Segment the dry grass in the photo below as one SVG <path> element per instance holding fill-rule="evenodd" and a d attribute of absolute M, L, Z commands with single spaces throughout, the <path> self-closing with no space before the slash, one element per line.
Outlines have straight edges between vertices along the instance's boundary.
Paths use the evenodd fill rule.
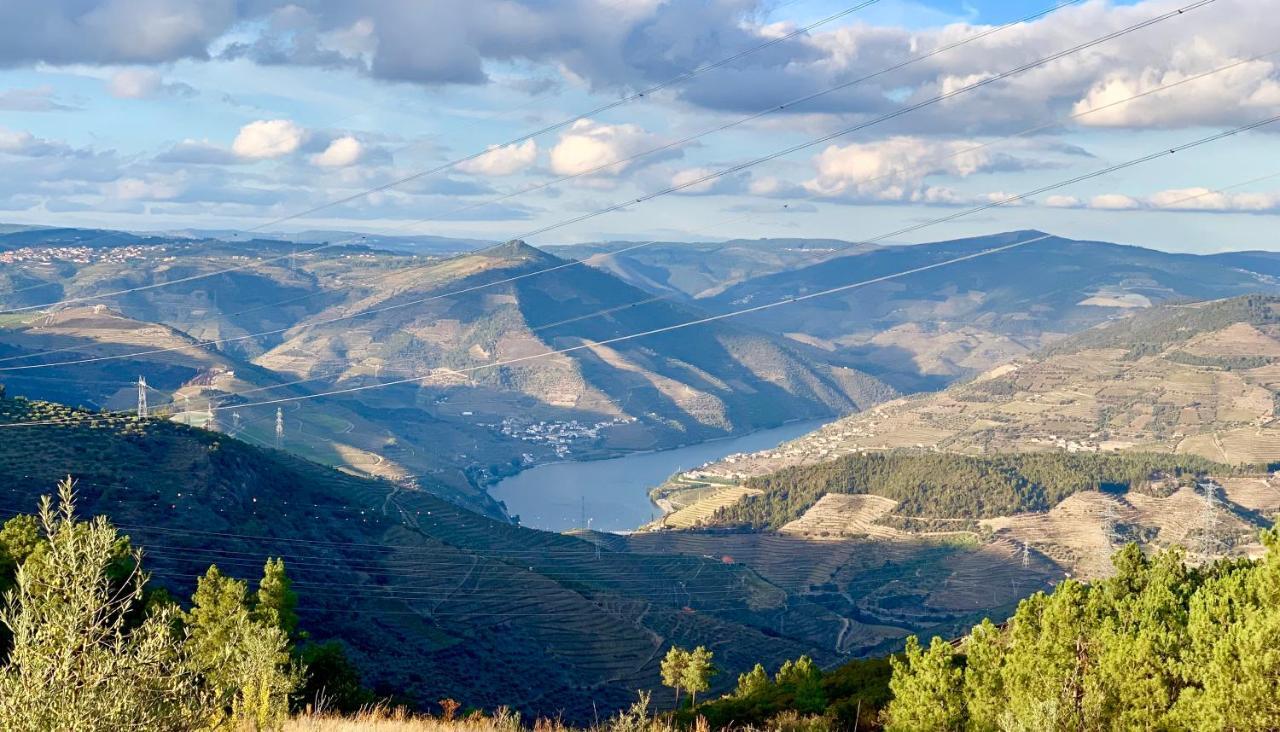
<path fill-rule="evenodd" d="M 501 707 L 490 716 L 477 713 L 464 715 L 456 713 L 456 705 L 443 716 L 415 715 L 401 707 L 393 708 L 379 705 L 348 716 L 324 713 L 308 713 L 293 718 L 283 727 L 283 732 L 520 732 L 528 728 L 536 732 L 649 732 L 676 732 L 669 720 L 650 715 L 648 711 L 649 695 L 642 695 L 637 704 L 610 720 L 591 728 L 573 728 L 555 720 L 539 719 L 530 726 L 524 723 L 519 714 Z M 705 719 L 699 718 L 692 728 L 693 732 L 710 732 Z"/>
<path fill-rule="evenodd" d="M 434 732 L 447 730 L 451 732 L 514 732 L 523 728 L 519 715 L 501 710 L 490 716 L 475 714 L 453 718 L 411 714 L 403 708 L 390 708 L 378 706 L 347 716 L 321 713 L 300 715 L 290 720 L 284 728 L 285 732 Z M 541 720 L 533 727 L 540 732 L 568 732 L 568 728 L 556 722 Z"/>

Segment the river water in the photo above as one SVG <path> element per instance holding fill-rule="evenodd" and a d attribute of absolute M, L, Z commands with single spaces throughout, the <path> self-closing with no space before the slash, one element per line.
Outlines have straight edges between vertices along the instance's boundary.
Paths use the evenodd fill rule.
<path fill-rule="evenodd" d="M 815 420 L 793 423 L 736 437 L 717 440 L 665 451 L 639 453 L 606 460 L 556 463 L 537 466 L 501 481 L 490 489 L 490 495 L 506 504 L 509 514 L 520 517 L 522 525 L 543 530 L 563 531 L 581 526 L 584 509 L 593 529 L 604 531 L 625 531 L 637 528 L 662 514 L 649 499 L 648 492 L 676 473 L 731 454 L 768 449 L 818 428 L 829 420 Z"/>

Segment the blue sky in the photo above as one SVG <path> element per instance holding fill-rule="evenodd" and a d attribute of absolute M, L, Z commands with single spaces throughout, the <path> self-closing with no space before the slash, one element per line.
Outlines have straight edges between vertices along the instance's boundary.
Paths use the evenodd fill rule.
<path fill-rule="evenodd" d="M 853 0 L 493 0 L 367 3 L 192 0 L 81 2 L 59 0 L 0 13 L 0 222 L 149 229 L 251 227 L 414 174 L 573 116 L 850 7 Z M 1262 19 L 1275 17 L 1280 0 L 1217 0 L 1208 6 L 1017 76 L 718 180 L 536 236 L 534 244 L 616 238 L 710 239 L 776 236 L 873 238 L 1280 112 L 1280 74 L 1272 57 L 1245 60 L 1275 50 L 1275 34 Z M 882 2 L 651 96 L 460 166 L 291 222 L 284 229 L 326 228 L 506 239 L 634 199 L 863 122 L 1190 3 L 1164 0 L 1122 3 L 1087 0 L 813 102 L 654 155 L 648 152 L 805 94 L 825 90 L 1050 6 L 1003 0 Z M 913 233 L 902 240 L 925 241 L 1022 228 L 1185 251 L 1280 247 L 1273 233 L 1280 204 L 1280 152 L 1275 131 L 1263 131 Z M 1178 81 L 1219 69 L 1200 81 Z"/>

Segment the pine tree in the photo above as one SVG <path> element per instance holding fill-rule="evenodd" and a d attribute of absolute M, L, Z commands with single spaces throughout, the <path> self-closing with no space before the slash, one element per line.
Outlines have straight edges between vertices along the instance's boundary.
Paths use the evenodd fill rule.
<path fill-rule="evenodd" d="M 661 663 L 661 675 L 663 684 L 675 690 L 675 705 L 679 708 L 680 691 L 685 686 L 684 675 L 689 662 L 689 652 L 676 646 L 672 646 Z"/>
<path fill-rule="evenodd" d="M 1004 649 L 1001 643 L 1000 630 L 987 618 L 982 623 L 974 627 L 962 646 L 966 657 L 966 667 L 964 673 L 964 694 L 968 717 L 968 729 L 974 732 L 995 732 L 1000 729 L 1000 721 L 1004 706 L 1003 685 L 1001 675 Z"/>
<path fill-rule="evenodd" d="M 738 682 L 734 695 L 740 698 L 747 698 L 766 689 L 771 682 L 763 665 L 757 663 L 751 671 L 739 675 Z"/>
<path fill-rule="evenodd" d="M 696 708 L 697 692 L 709 690 L 710 686 L 710 680 L 718 671 L 713 662 L 713 654 L 703 646 L 698 646 L 688 654 L 688 659 L 682 675 L 683 685 L 691 694 L 691 706 Z"/>
<path fill-rule="evenodd" d="M 954 647 L 936 636 L 927 650 L 922 649 L 917 638 L 911 635 L 907 641 L 903 659 L 892 657 L 893 675 L 890 683 L 893 699 L 886 711 L 886 731 L 891 732 L 915 732 L 921 730 L 940 732 L 951 732 L 963 729 L 965 722 L 963 691 L 963 671 L 958 662 Z"/>
<path fill-rule="evenodd" d="M 268 727 L 282 719 L 287 713 L 288 698 L 302 683 L 300 670 L 291 663 L 288 638 L 278 625 L 253 619 L 246 604 L 246 586 L 244 582 L 222 576 L 215 565 L 198 581 L 187 623 L 189 631 L 188 645 L 194 666 L 214 694 L 217 701 L 216 718 L 228 717 L 240 724 L 252 723 L 260 727 Z"/>
<path fill-rule="evenodd" d="M 285 573 L 285 566 L 282 558 L 267 559 L 257 594 L 257 600 L 254 610 L 253 616 L 256 621 L 277 627 L 284 631 L 286 635 L 292 637 L 297 627 L 297 616 L 295 610 L 297 602 L 297 595 L 291 588 L 291 582 Z"/>

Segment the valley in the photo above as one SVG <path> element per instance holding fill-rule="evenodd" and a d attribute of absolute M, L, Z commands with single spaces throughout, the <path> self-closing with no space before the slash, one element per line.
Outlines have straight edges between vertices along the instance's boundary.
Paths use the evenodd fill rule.
<path fill-rule="evenodd" d="M 984 617 L 1006 617 L 1027 597 L 1069 577 L 1098 580 L 1114 573 L 1108 557 L 1129 541 L 1149 552 L 1185 546 L 1194 559 L 1262 556 L 1258 535 L 1280 511 L 1280 487 L 1268 470 L 1280 457 L 1280 439 L 1273 440 L 1280 303 L 1268 294 L 1184 303 L 1182 291 L 1226 296 L 1271 286 L 1266 257 L 1237 260 L 1191 285 L 1182 264 L 1143 249 L 1147 276 L 1070 281 L 1062 293 L 977 291 L 989 273 L 973 272 L 967 296 L 912 278 L 869 294 L 877 319 L 817 301 L 779 337 L 767 317 L 666 329 L 771 294 L 769 281 L 817 250 L 825 259 L 802 290 L 1002 242 L 991 239 L 866 249 L 839 258 L 837 242 L 787 243 L 774 260 L 759 253 L 773 244 L 731 243 L 721 269 L 694 277 L 673 253 L 637 269 L 610 263 L 606 245 L 581 265 L 520 243 L 413 254 L 359 246 L 299 252 L 291 242 L 184 242 L 160 239 L 100 250 L 80 245 L 14 249 L 0 330 L 0 422 L 40 424 L 0 434 L 0 474 L 12 512 L 28 506 L 60 476 L 75 475 L 90 511 L 106 511 L 150 552 L 158 583 L 189 593 L 193 564 L 215 561 L 233 576 L 266 550 L 289 561 L 307 627 L 345 642 L 370 683 L 427 704 L 446 695 L 545 715 L 549 697 L 569 720 L 626 707 L 633 689 L 655 687 L 663 650 L 673 645 L 713 644 L 728 674 L 713 687 L 719 692 L 749 666 L 807 655 L 823 666 L 896 651 L 913 634 L 956 637 Z M 109 287 L 120 296 L 47 310 L 38 305 L 56 270 L 62 299 Z M 174 286 L 135 274 L 138 262 L 163 263 L 157 271 L 198 280 Z M 1047 239 L 1066 258 L 1118 247 Z M 884 351 L 822 329 L 862 328 Z M 146 379 L 149 418 L 134 416 L 139 377 Z M 494 684 L 515 663 L 538 676 Z M 884 372 L 882 365 L 909 361 L 917 371 Z"/>

